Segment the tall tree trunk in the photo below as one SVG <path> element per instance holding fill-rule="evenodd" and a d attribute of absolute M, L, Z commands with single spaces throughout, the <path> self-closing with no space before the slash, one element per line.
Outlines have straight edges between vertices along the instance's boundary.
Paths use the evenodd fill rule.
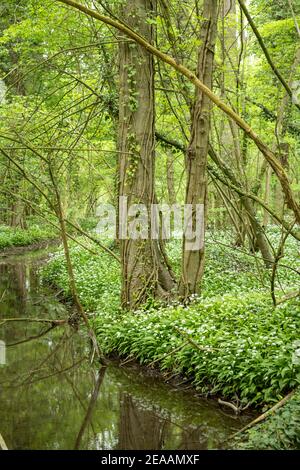
<path fill-rule="evenodd" d="M 186 157 L 186 162 L 187 182 L 185 204 L 192 204 L 193 212 L 192 217 L 193 227 L 196 228 L 196 204 L 204 204 L 204 215 L 206 211 L 207 187 L 207 161 L 210 125 L 211 102 L 207 96 L 199 89 L 197 89 L 192 115 L 191 135 Z M 202 24 L 200 33 L 201 45 L 198 56 L 197 76 L 210 90 L 212 87 L 212 80 L 214 57 L 214 51 L 217 28 L 217 20 L 218 0 L 204 0 L 204 9 L 203 14 L 204 20 Z M 204 246 L 199 249 L 193 250 L 188 249 L 189 241 L 184 235 L 183 244 L 182 273 L 179 291 L 182 298 L 187 298 L 192 294 L 200 292 L 200 284 L 204 269 Z"/>
<path fill-rule="evenodd" d="M 119 123 L 118 148 L 120 157 L 119 166 L 119 196 L 127 198 L 128 208 L 133 204 L 144 204 L 150 215 L 151 204 L 155 203 L 154 177 L 155 169 L 154 95 L 154 69 L 153 56 L 142 47 L 133 42 L 129 43 L 125 40 L 120 42 L 119 55 L 120 68 Z M 148 216 L 147 238 L 133 239 L 129 237 L 125 239 L 120 238 L 120 244 L 122 268 L 122 307 L 133 309 L 144 303 L 151 297 L 163 299 L 168 298 L 174 286 L 174 281 L 165 262 L 165 257 L 159 240 L 151 240 L 151 220 Z M 148 21 L 155 12 L 156 7 L 155 0 L 126 0 L 122 14 L 126 23 L 145 37 L 152 43 L 154 38 L 154 29 L 152 24 Z"/>

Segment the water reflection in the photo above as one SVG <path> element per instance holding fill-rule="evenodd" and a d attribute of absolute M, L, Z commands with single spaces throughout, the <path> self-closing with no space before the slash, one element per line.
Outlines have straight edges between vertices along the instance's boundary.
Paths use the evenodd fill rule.
<path fill-rule="evenodd" d="M 112 365 L 106 368 L 90 365 L 88 343 L 84 334 L 76 332 L 67 325 L 49 329 L 49 324 L 34 322 L 7 322 L 1 325 L 1 320 L 19 318 L 43 319 L 66 318 L 68 314 L 66 308 L 60 304 L 52 292 L 41 286 L 38 274 L 38 266 L 43 258 L 40 253 L 0 261 L 0 338 L 7 343 L 7 366 L 0 366 L 0 431 L 10 449 L 199 449 L 216 448 L 230 434 L 242 426 L 250 417 L 236 419 L 223 413 L 214 402 L 199 400 L 193 392 L 174 389 L 156 378 L 147 376 L 139 369 L 125 369 Z"/>

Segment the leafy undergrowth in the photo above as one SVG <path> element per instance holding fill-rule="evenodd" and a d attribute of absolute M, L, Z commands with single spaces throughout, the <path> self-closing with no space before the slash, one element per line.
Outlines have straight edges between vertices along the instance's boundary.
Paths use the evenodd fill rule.
<path fill-rule="evenodd" d="M 120 309 L 120 303 L 119 299 L 121 282 L 120 277 L 120 268 L 118 262 L 105 252 L 101 252 L 101 256 L 94 257 L 87 251 L 77 246 L 72 246 L 71 251 L 71 255 L 78 293 L 81 301 L 85 309 L 90 312 L 97 310 L 104 311 L 113 315 Z M 63 252 L 58 252 L 53 255 L 50 261 L 43 269 L 43 278 L 46 282 L 63 290 L 66 299 L 71 297 L 69 286 L 68 276 Z"/>
<path fill-rule="evenodd" d="M 246 431 L 236 439 L 232 447 L 236 449 L 255 450 L 291 450 L 300 449 L 300 389 L 295 393 L 284 406 L 276 411 L 269 417 L 265 421 Z"/>
<path fill-rule="evenodd" d="M 30 226 L 28 229 L 14 228 L 2 225 L 0 227 L 0 250 L 5 248 L 12 247 L 28 246 L 37 243 L 53 238 L 58 235 L 52 228 L 35 225 Z"/>
<path fill-rule="evenodd" d="M 230 293 L 239 295 L 244 292 L 261 292 L 270 295 L 270 273 L 264 269 L 260 255 L 257 253 L 249 253 L 245 249 L 233 246 L 234 242 L 230 236 L 225 232 L 218 231 L 217 234 L 212 233 L 208 233 L 206 237 L 206 258 L 205 271 L 202 286 L 202 292 L 201 297 L 206 298 L 211 298 L 215 296 Z M 299 242 L 290 236 L 286 242 L 284 249 L 284 257 L 280 260 L 276 278 L 276 285 L 279 294 L 297 287 L 300 287 L 299 282 L 299 274 L 295 270 L 299 270 L 300 266 L 299 257 Z M 180 273 L 180 242 L 176 240 L 168 245 L 168 254 L 172 263 L 173 268 L 178 276 Z M 281 239 L 280 230 L 276 227 L 271 226 L 268 230 L 268 238 L 272 244 L 276 252 Z"/>
<path fill-rule="evenodd" d="M 274 309 L 270 300 L 269 285 L 269 274 L 262 269 L 259 259 L 232 250 L 226 238 L 218 245 L 210 237 L 207 252 L 207 264 L 205 273 L 203 295 L 186 308 L 178 304 L 166 307 L 150 307 L 134 313 L 122 312 L 119 305 L 120 283 L 120 270 L 118 262 L 105 253 L 101 253 L 99 257 L 93 257 L 82 249 L 74 246 L 71 250 L 78 292 L 85 309 L 89 311 L 102 348 L 106 354 L 116 352 L 124 356 L 132 356 L 145 365 L 154 361 L 162 370 L 167 369 L 190 376 L 198 390 L 204 394 L 217 394 L 231 400 L 239 399 L 241 403 L 259 406 L 265 404 L 269 405 L 280 399 L 286 392 L 300 384 L 300 370 L 295 357 L 300 324 L 300 303 L 295 299 L 284 303 Z M 67 273 L 63 253 L 55 255 L 42 273 L 46 281 L 64 290 L 66 297 L 70 296 Z M 277 286 L 287 290 L 295 286 L 298 279 L 295 270 L 280 270 Z M 283 263 L 295 267 L 297 246 L 293 240 L 289 240 Z M 181 247 L 177 242 L 169 245 L 169 254 L 176 271 Z"/>
<path fill-rule="evenodd" d="M 181 306 L 158 309 L 130 314 L 120 314 L 113 317 L 108 313 L 102 312 L 94 317 L 94 324 L 102 349 L 108 354 L 115 352 L 125 356 L 132 356 L 145 365 L 157 360 L 162 370 L 167 369 L 190 376 L 198 390 L 204 394 L 220 395 L 233 400 L 238 397 L 242 404 L 262 405 L 276 402 L 289 390 L 300 384 L 300 369 L 295 358 L 300 325 L 300 302 L 294 300 L 286 303 L 274 310 L 269 302 L 262 296 L 253 294 L 237 298 L 231 295 L 226 295 L 218 299 L 199 301 L 185 309 Z"/>
<path fill-rule="evenodd" d="M 249 254 L 232 246 L 232 241 L 225 233 L 219 232 L 217 241 L 212 234 L 208 234 L 206 244 L 206 264 L 202 289 L 201 299 L 212 298 L 230 293 L 239 296 L 244 293 L 261 293 L 270 298 L 270 273 L 263 268 L 261 258 L 256 254 Z M 105 311 L 110 311 L 113 315 L 119 308 L 119 298 L 121 282 L 120 277 L 120 267 L 117 261 L 109 255 L 97 248 L 100 257 L 92 257 L 90 253 L 72 243 L 71 251 L 78 288 L 83 304 L 88 311 L 92 312 L 100 306 Z M 280 261 L 276 284 L 278 296 L 300 287 L 299 280 L 299 275 L 296 271 L 300 268 L 297 241 L 290 237 L 286 244 L 284 258 Z M 64 290 L 67 296 L 70 295 L 68 281 L 63 252 L 55 254 L 43 275 L 46 280 Z M 168 255 L 175 273 L 179 276 L 180 270 L 180 260 L 181 246 L 180 241 L 176 240 L 167 244 Z M 278 229 L 272 229 L 269 234 L 269 238 L 275 246 L 279 238 Z M 84 239 L 84 245 L 89 243 Z M 96 245 L 92 245 L 93 251 Z"/>

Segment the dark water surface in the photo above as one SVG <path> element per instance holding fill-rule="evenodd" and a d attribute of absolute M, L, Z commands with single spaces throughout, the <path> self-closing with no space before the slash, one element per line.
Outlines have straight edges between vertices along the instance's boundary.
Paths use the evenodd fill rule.
<path fill-rule="evenodd" d="M 0 339 L 6 343 L 6 365 L 0 365 L 0 431 L 9 449 L 187 449 L 202 449 L 221 448 L 227 437 L 246 423 L 251 417 L 236 418 L 223 410 L 213 401 L 198 398 L 193 391 L 173 387 L 137 368 L 123 368 L 113 365 L 102 369 L 89 363 L 89 344 L 84 335 L 76 332 L 67 326 L 51 329 L 51 324 L 15 321 L 3 323 L 3 319 L 22 318 L 41 319 L 66 318 L 68 314 L 66 307 L 60 303 L 52 291 L 41 286 L 37 268 L 48 258 L 46 252 L 32 252 L 14 257 L 0 258 Z"/>

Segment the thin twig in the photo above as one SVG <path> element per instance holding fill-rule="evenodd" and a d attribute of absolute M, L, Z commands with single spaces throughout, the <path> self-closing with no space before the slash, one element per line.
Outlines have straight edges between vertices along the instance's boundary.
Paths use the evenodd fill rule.
<path fill-rule="evenodd" d="M 147 367 L 151 367 L 152 366 L 158 362 L 161 361 L 167 357 L 168 357 L 182 349 L 183 347 L 189 343 L 189 341 L 186 341 L 183 343 L 178 347 L 168 353 L 163 353 L 165 354 L 161 356 L 153 361 L 149 364 L 148 363 Z"/>
<path fill-rule="evenodd" d="M 202 346 L 198 345 L 195 341 L 188 336 L 187 333 L 174 326 L 174 329 L 179 333 L 186 338 L 189 343 L 197 349 L 201 351 L 207 351 L 211 352 L 215 351 L 219 351 L 222 349 L 218 348 L 214 348 Z"/>
<path fill-rule="evenodd" d="M 46 323 L 51 323 L 51 324 L 56 326 L 65 324 L 66 322 L 67 324 L 67 320 L 62 319 L 60 320 L 53 319 L 49 319 L 31 318 L 21 317 L 19 318 L 7 318 L 2 320 L 0 324 L 0 326 L 6 323 L 7 322 L 22 322 L 26 321 L 27 322 Z"/>
<path fill-rule="evenodd" d="M 7 291 L 7 289 L 4 289 L 3 293 L 1 295 L 0 301 L 1 303 L 4 298 Z"/>
<path fill-rule="evenodd" d="M 0 446 L 1 450 L 8 450 L 8 448 L 0 432 Z"/>
<path fill-rule="evenodd" d="M 51 325 L 50 327 L 36 335 L 29 336 L 29 337 L 19 341 L 12 343 L 7 344 L 6 347 L 12 347 L 29 342 L 40 338 L 44 336 L 49 332 L 53 330 L 58 325 Z"/>

